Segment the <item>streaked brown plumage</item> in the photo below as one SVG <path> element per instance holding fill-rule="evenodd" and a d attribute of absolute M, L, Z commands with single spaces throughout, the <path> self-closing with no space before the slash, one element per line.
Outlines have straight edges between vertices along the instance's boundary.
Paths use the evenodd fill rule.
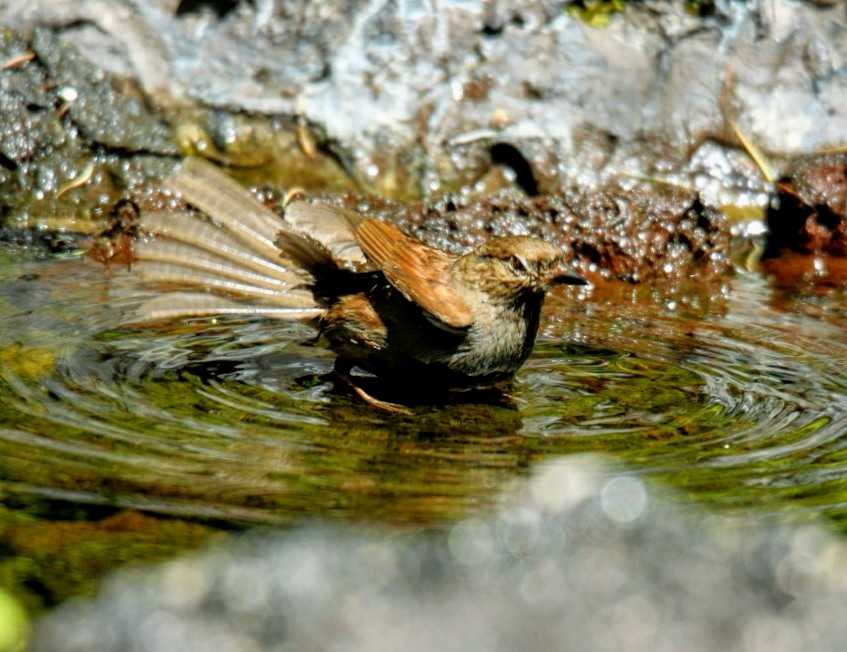
<path fill-rule="evenodd" d="M 554 283 L 584 284 L 583 280 L 563 267 L 561 251 L 539 239 L 519 236 L 494 238 L 465 256 L 455 256 L 427 246 L 389 224 L 324 204 L 295 201 L 286 207 L 283 221 L 235 182 L 199 159 L 187 159 L 167 184 L 209 217 L 189 212 L 151 213 L 141 216 L 141 229 L 156 236 L 135 246 L 136 268 L 145 280 L 181 285 L 194 291 L 167 292 L 141 306 L 138 320 L 151 321 L 198 315 L 240 314 L 313 321 L 338 355 L 338 369 L 344 372 L 358 366 L 379 376 L 432 381 L 441 386 L 481 386 L 512 376 L 528 357 L 534 343 L 545 292 Z"/>

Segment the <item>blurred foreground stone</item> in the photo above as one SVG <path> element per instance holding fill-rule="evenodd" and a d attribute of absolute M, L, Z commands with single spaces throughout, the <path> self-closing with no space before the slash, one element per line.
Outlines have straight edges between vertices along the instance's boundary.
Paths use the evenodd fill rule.
<path fill-rule="evenodd" d="M 494 515 L 459 522 L 448 533 L 402 534 L 310 526 L 274 536 L 249 535 L 234 546 L 147 570 L 124 572 L 105 585 L 96 600 L 71 602 L 42 621 L 36 630 L 35 651 L 166 650 L 233 652 L 268 650 L 642 650 L 652 652 L 686 650 L 841 650 L 847 633 L 847 545 L 818 526 L 789 527 L 682 510 L 632 476 L 614 474 L 590 459 L 572 458 L 541 469 L 520 493 L 506 497 Z"/>

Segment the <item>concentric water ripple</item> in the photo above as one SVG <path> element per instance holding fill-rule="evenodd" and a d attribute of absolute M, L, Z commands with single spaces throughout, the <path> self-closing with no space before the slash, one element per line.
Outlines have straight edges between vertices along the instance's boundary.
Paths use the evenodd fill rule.
<path fill-rule="evenodd" d="M 659 476 L 698 501 L 725 507 L 745 506 L 788 514 L 825 513 L 843 524 L 847 417 L 845 296 L 773 289 L 762 276 L 744 274 L 719 287 L 666 290 L 631 288 L 554 298 L 536 352 L 518 377 L 510 395 L 480 402 L 418 407 L 410 418 L 377 412 L 334 388 L 328 377 L 334 357 L 323 345 L 310 343 L 313 332 L 298 324 L 201 320 L 167 328 L 143 330 L 120 326 L 121 317 L 143 293 L 124 271 L 108 273 L 81 260 L 20 262 L 18 253 L 0 266 L 0 496 L 19 505 L 61 502 L 123 508 L 230 523 L 279 523 L 312 516 L 405 523 L 439 524 L 491 503 L 500 490 L 545 457 L 588 450 L 610 452 L 628 466 Z"/>

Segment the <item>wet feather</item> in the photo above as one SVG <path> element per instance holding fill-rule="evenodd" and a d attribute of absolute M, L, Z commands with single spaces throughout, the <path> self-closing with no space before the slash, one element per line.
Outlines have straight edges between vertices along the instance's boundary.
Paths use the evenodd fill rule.
<path fill-rule="evenodd" d="M 142 229 L 148 233 L 158 235 L 157 240 L 168 238 L 194 246 L 227 259 L 248 269 L 271 276 L 285 282 L 295 284 L 303 280 L 303 270 L 289 270 L 278 262 L 278 254 L 272 259 L 260 254 L 233 237 L 219 226 L 195 214 L 184 211 L 177 212 L 152 212 L 142 215 L 140 223 Z"/>
<path fill-rule="evenodd" d="M 276 319 L 293 320 L 313 319 L 321 316 L 325 311 L 319 308 L 275 307 L 252 303 L 244 303 L 205 293 L 185 293 L 173 292 L 147 301 L 140 306 L 133 317 L 132 322 L 141 322 L 164 321 L 176 318 L 213 316 L 218 315 L 230 315 L 257 316 Z"/>
<path fill-rule="evenodd" d="M 316 307 L 311 292 L 302 290 L 289 290 L 281 291 L 236 281 L 219 275 L 198 270 L 177 264 L 141 261 L 134 267 L 144 281 L 185 286 L 202 287 L 222 293 L 261 301 L 270 305 L 297 307 Z"/>

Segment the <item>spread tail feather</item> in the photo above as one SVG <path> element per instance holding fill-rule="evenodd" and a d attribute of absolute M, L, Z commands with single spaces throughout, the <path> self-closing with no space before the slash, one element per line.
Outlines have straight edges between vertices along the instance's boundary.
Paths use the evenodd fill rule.
<path fill-rule="evenodd" d="M 195 214 L 185 211 L 158 211 L 143 214 L 140 223 L 143 230 L 157 236 L 156 242 L 168 239 L 186 244 L 228 260 L 245 268 L 290 284 L 298 284 L 308 276 L 300 270 L 290 270 L 279 263 L 279 250 L 272 259 L 257 252 L 233 237 L 223 228 Z"/>
<path fill-rule="evenodd" d="M 209 291 L 255 300 L 271 306 L 304 307 L 316 307 L 312 293 L 306 290 L 296 289 L 284 290 L 274 289 L 240 281 L 222 275 L 193 268 L 187 265 L 155 261 L 141 261 L 134 267 L 143 280 L 151 282 L 203 288 Z"/>
<path fill-rule="evenodd" d="M 316 271 L 322 268 L 343 268 L 360 272 L 368 263 L 356 240 L 353 228 L 363 219 L 357 213 L 333 206 L 296 201 L 287 206 L 284 221 L 239 184 L 208 162 L 196 157 L 187 157 L 167 181 L 167 185 L 184 199 L 210 216 L 230 242 L 230 249 L 247 251 L 272 261 L 279 261 L 281 253 L 304 270 Z M 196 233 L 180 233 L 180 237 L 198 247 Z"/>
<path fill-rule="evenodd" d="M 164 321 L 177 318 L 223 315 L 259 316 L 269 318 L 288 320 L 310 320 L 321 316 L 324 310 L 314 307 L 274 307 L 252 303 L 244 303 L 204 293 L 173 292 L 147 301 L 140 306 L 131 321 L 136 323 Z"/>
<path fill-rule="evenodd" d="M 341 268 L 353 271 L 362 271 L 367 265 L 367 260 L 356 239 L 353 228 L 363 220 L 362 216 L 354 212 L 325 204 L 294 201 L 285 208 L 285 219 L 288 229 L 278 234 L 276 244 L 289 258 L 308 269 L 325 268 Z"/>
<path fill-rule="evenodd" d="M 283 279 L 255 272 L 239 264 L 193 246 L 170 240 L 155 240 L 136 244 L 134 253 L 135 260 L 164 263 L 183 267 L 223 277 L 243 283 L 278 291 L 296 288 L 301 285 L 300 280 L 293 276 Z"/>
<path fill-rule="evenodd" d="M 273 260 L 279 256 L 279 250 L 274 244 L 277 233 L 285 227 L 283 222 L 269 209 L 263 205 L 244 188 L 205 160 L 188 156 L 167 181 L 167 185 L 184 199 L 207 214 L 240 242 L 252 250 Z"/>
<path fill-rule="evenodd" d="M 330 256 L 321 243 L 299 234 L 236 182 L 202 159 L 187 158 L 168 180 L 167 185 L 208 216 L 189 211 L 164 211 L 145 213 L 139 222 L 143 231 L 156 237 L 149 240 L 137 242 L 134 248 L 137 274 L 146 281 L 166 285 L 168 292 L 143 304 L 136 315 L 136 322 L 159 321 L 172 318 L 223 314 L 267 317 L 279 319 L 313 319 L 325 313 L 308 287 L 315 280 L 307 268 Z M 298 254 L 285 261 L 275 239 L 286 241 L 286 234 L 292 239 L 290 249 Z M 329 215 L 323 221 L 342 219 Z"/>

